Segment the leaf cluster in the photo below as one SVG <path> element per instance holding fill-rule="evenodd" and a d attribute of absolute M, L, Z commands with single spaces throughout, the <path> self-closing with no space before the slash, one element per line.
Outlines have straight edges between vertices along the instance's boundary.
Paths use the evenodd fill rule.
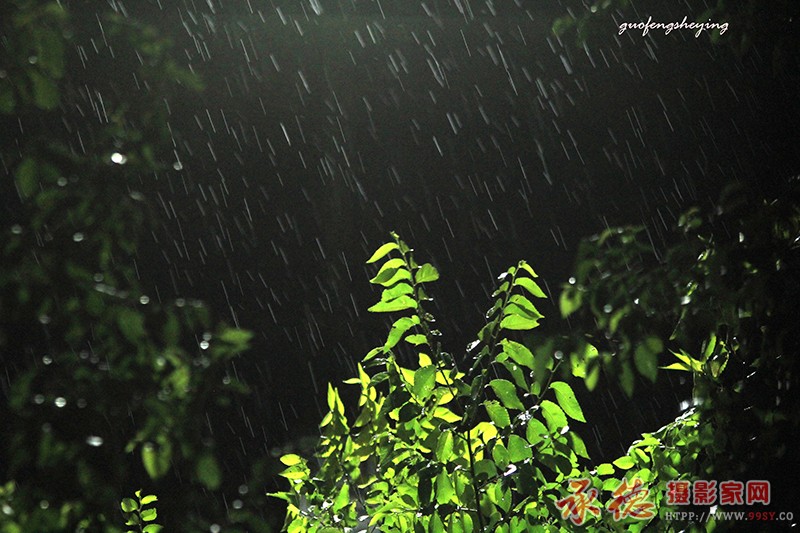
<path fill-rule="evenodd" d="M 553 502 L 564 496 L 568 478 L 589 474 L 580 464 L 589 457 L 582 439 L 570 429 L 570 423 L 586 421 L 570 384 L 553 379 L 560 363 L 551 352 L 534 352 L 519 340 L 519 334 L 535 329 L 542 317 L 532 300 L 544 297 L 534 270 L 524 261 L 502 273 L 485 322 L 461 363 L 442 348 L 434 317 L 425 309 L 430 300 L 426 284 L 439 278 L 438 270 L 429 263 L 418 264 L 409 246 L 393 233 L 393 240 L 381 246 L 367 262 L 380 265 L 370 282 L 382 288 L 380 301 L 369 309 L 374 312 L 399 312 L 384 343 L 367 353 L 358 367 L 358 375 L 344 383 L 360 387 L 357 413 L 349 417 L 336 387 L 328 386 L 328 413 L 321 422 L 322 437 L 313 462 L 293 453 L 282 457 L 290 490 L 272 495 L 288 502 L 287 531 L 323 531 L 354 527 L 385 531 L 482 531 L 561 530 L 560 519 Z M 408 368 L 399 362 L 408 358 L 418 363 Z"/>

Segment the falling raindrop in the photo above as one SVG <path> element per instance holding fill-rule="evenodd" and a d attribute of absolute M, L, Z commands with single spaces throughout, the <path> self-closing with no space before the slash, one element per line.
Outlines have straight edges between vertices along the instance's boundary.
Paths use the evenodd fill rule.
<path fill-rule="evenodd" d="M 150 298 L 146 295 L 141 295 L 139 299 L 140 304 L 145 305 L 146 305 L 150 302 Z"/>
<path fill-rule="evenodd" d="M 43 356 L 42 361 L 44 365 L 49 365 L 53 362 L 52 358 L 48 355 L 44 355 L 46 356 Z"/>
<path fill-rule="evenodd" d="M 38 394 L 34 396 L 33 400 L 36 405 L 40 405 L 44 403 L 45 399 L 44 395 L 40 394 Z"/>
<path fill-rule="evenodd" d="M 59 408 L 62 408 L 66 406 L 67 402 L 65 398 L 63 397 L 57 397 L 54 401 L 55 406 Z"/>
<path fill-rule="evenodd" d="M 126 163 L 127 161 L 127 157 L 119 152 L 116 152 L 111 155 L 111 161 L 116 164 L 122 165 Z"/>
<path fill-rule="evenodd" d="M 77 232 L 73 234 L 73 238 L 72 236 L 74 242 L 80 242 L 84 240 L 84 234 L 80 232 Z"/>

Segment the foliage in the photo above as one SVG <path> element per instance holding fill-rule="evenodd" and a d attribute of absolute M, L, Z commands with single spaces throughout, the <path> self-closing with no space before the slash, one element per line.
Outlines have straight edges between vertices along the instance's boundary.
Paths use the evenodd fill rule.
<path fill-rule="evenodd" d="M 569 480 L 584 479 L 604 497 L 606 513 L 587 517 L 589 529 L 638 531 L 646 527 L 665 527 L 667 483 L 673 480 L 771 479 L 774 502 L 789 499 L 788 444 L 798 434 L 796 353 L 800 346 L 792 318 L 799 316 L 800 222 L 797 179 L 788 191 L 769 202 L 734 186 L 707 218 L 694 208 L 680 218 L 679 239 L 662 257 L 649 245 L 642 228 L 611 229 L 581 245 L 576 273 L 559 298 L 562 315 L 569 318 L 574 333 L 533 350 L 513 337 L 536 327 L 542 317 L 529 298 L 544 298 L 530 266 L 523 262 L 503 273 L 485 324 L 468 350 L 470 368 L 462 368 L 441 346 L 433 317 L 424 309 L 429 300 L 425 284 L 439 278 L 431 264 L 416 264 L 412 250 L 398 237 L 380 247 L 368 262 L 383 262 L 371 282 L 382 287 L 381 299 L 369 311 L 403 313 L 393 323 L 384 344 L 369 352 L 358 367 L 358 376 L 344 382 L 360 387 L 357 414 L 349 418 L 337 388 L 328 387 L 329 412 L 321 422 L 322 438 L 313 462 L 294 454 L 282 456 L 290 491 L 274 494 L 288 502 L 286 527 L 290 531 L 321 531 L 354 528 L 388 531 L 507 531 L 564 529 L 556 503 L 564 499 Z M 556 377 L 570 374 L 594 389 L 601 371 L 615 377 L 624 393 L 632 395 L 637 374 L 654 383 L 661 369 L 687 372 L 694 380 L 694 405 L 660 430 L 643 434 L 621 458 L 587 469 L 588 455 L 581 438 L 570 429 L 570 421 L 586 421 L 570 385 Z M 613 519 L 621 491 L 640 481 L 646 488 L 648 520 Z M 705 524 L 682 524 L 692 529 L 725 527 L 712 518 Z"/>
<path fill-rule="evenodd" d="M 157 510 L 153 504 L 159 499 L 154 495 L 142 495 L 141 490 L 135 492 L 136 499 L 128 498 L 123 498 L 120 504 L 125 520 L 125 526 L 136 526 L 137 530 L 128 530 L 126 533 L 158 533 L 164 528 L 155 522 L 157 515 Z"/>
<path fill-rule="evenodd" d="M 31 126 L 0 153 L 5 168 L 14 170 L 0 185 L 8 223 L 4 220 L 0 277 L 0 362 L 6 371 L 0 420 L 6 437 L 0 447 L 0 480 L 15 480 L 4 487 L 0 531 L 115 530 L 113 510 L 123 487 L 139 484 L 148 479 L 165 483 L 179 475 L 185 489 L 168 503 L 181 528 L 208 528 L 206 515 L 225 513 L 213 503 L 193 512 L 205 491 L 219 491 L 223 480 L 218 447 L 209 427 L 199 423 L 209 412 L 224 411 L 245 388 L 229 375 L 229 362 L 247 348 L 251 333 L 216 323 L 202 303 L 186 298 L 167 300 L 144 291 L 135 265 L 143 237 L 158 224 L 159 216 L 148 196 L 148 177 L 172 171 L 174 158 L 164 102 L 200 85 L 192 73 L 179 69 L 169 55 L 169 43 L 154 30 L 110 9 L 99 16 L 109 42 L 98 45 L 98 58 L 116 44 L 117 57 L 132 49 L 139 55 L 137 78 L 149 91 L 104 98 L 104 124 L 82 141 L 81 150 L 54 132 L 55 112 L 68 113 L 61 100 L 75 91 L 64 64 L 72 35 L 70 14 L 60 2 L 16 0 L 0 6 L 3 42 L 0 52 L 0 121 L 7 132 L 20 116 Z"/>
<path fill-rule="evenodd" d="M 775 198 L 763 198 L 739 185 L 730 187 L 710 215 L 694 208 L 681 217 L 677 230 L 677 241 L 662 258 L 654 253 L 642 227 L 611 230 L 581 246 L 576 275 L 561 295 L 561 311 L 574 325 L 573 341 L 561 346 L 588 375 L 596 375 L 602 367 L 610 376 L 616 376 L 623 390 L 631 395 L 635 372 L 652 381 L 657 367 L 690 373 L 694 386 L 690 433 L 682 439 L 700 448 L 681 455 L 679 468 L 665 472 L 672 476 L 723 479 L 771 479 L 776 497 L 788 498 L 790 474 L 789 444 L 799 435 L 798 398 L 792 391 L 798 386 L 797 356 L 800 346 L 795 319 L 800 313 L 800 286 L 797 275 L 800 265 L 800 212 L 798 179 L 792 179 Z"/>
<path fill-rule="evenodd" d="M 433 265 L 416 263 L 412 250 L 394 234 L 392 241 L 381 246 L 367 262 L 384 261 L 371 282 L 384 288 L 380 301 L 369 309 L 374 312 L 403 312 L 393 323 L 385 343 L 369 352 L 358 367 L 358 376 L 345 382 L 360 387 L 357 416 L 348 418 L 337 388 L 328 387 L 329 412 L 321 422 L 322 438 L 316 455 L 320 467 L 293 453 L 282 457 L 291 490 L 273 495 L 288 501 L 287 531 L 323 531 L 354 527 L 388 531 L 478 531 L 563 530 L 555 503 L 566 496 L 570 478 L 589 478 L 596 487 L 604 485 L 599 476 L 580 466 L 589 457 L 582 439 L 570 429 L 570 421 L 585 422 L 583 412 L 569 384 L 555 379 L 561 361 L 550 351 L 532 351 L 514 338 L 536 327 L 542 317 L 530 299 L 544 297 L 533 269 L 524 261 L 502 273 L 485 325 L 469 348 L 470 367 L 462 369 L 441 346 L 433 317 L 425 308 L 430 299 L 424 285 L 439 278 Z M 628 521 L 608 527 L 638 527 Z M 410 367 L 403 360 L 415 361 Z"/>

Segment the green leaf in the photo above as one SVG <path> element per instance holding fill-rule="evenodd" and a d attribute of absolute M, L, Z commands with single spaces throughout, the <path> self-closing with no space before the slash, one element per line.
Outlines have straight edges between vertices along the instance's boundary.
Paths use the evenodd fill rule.
<path fill-rule="evenodd" d="M 434 513 L 430 520 L 428 532 L 431 533 L 445 533 L 445 526 L 443 521 L 438 512 Z"/>
<path fill-rule="evenodd" d="M 435 281 L 439 279 L 439 274 L 436 268 L 429 263 L 424 263 L 426 264 L 421 265 L 415 274 L 415 279 L 416 283 L 423 283 L 428 282 Z"/>
<path fill-rule="evenodd" d="M 39 183 L 36 160 L 26 156 L 18 166 L 16 170 L 16 181 L 19 192 L 22 198 L 29 198 L 37 192 Z"/>
<path fill-rule="evenodd" d="M 394 242 L 389 242 L 391 243 L 386 243 L 379 247 L 365 263 L 370 264 L 376 262 L 384 257 L 389 253 L 394 250 L 400 249 L 399 248 L 398 244 Z"/>
<path fill-rule="evenodd" d="M 143 521 L 148 522 L 154 521 L 157 517 L 157 509 L 151 508 L 141 511 L 140 516 Z"/>
<path fill-rule="evenodd" d="M 129 308 L 121 308 L 116 317 L 117 324 L 124 337 L 133 344 L 137 344 L 141 338 L 145 335 L 144 324 L 144 317 L 141 313 Z"/>
<path fill-rule="evenodd" d="M 536 278 L 539 276 L 536 273 L 528 263 L 524 261 L 520 261 L 518 264 L 518 269 L 523 270 L 528 273 L 531 277 Z"/>
<path fill-rule="evenodd" d="M 559 381 L 551 383 L 550 388 L 555 391 L 556 398 L 559 405 L 569 417 L 581 422 L 586 422 L 584 415 L 572 389 L 567 383 Z"/>
<path fill-rule="evenodd" d="M 594 365 L 587 375 L 584 382 L 587 390 L 592 391 L 594 390 L 599 380 L 600 370 L 600 365 Z"/>
<path fill-rule="evenodd" d="M 520 436 L 513 434 L 509 436 L 508 445 L 509 458 L 511 462 L 519 462 L 532 457 L 532 452 L 528 443 Z"/>
<path fill-rule="evenodd" d="M 509 314 L 503 318 L 500 324 L 501 328 L 509 330 L 528 330 L 536 328 L 538 325 L 538 320 L 531 319 L 526 317 L 515 314 Z"/>
<path fill-rule="evenodd" d="M 427 344 L 427 339 L 425 335 L 421 334 L 413 334 L 406 337 L 405 341 L 412 345 L 417 346 L 423 344 Z"/>
<path fill-rule="evenodd" d="M 222 473 L 215 457 L 208 452 L 201 457 L 196 466 L 196 474 L 201 483 L 210 490 L 217 490 L 221 484 L 222 478 Z"/>
<path fill-rule="evenodd" d="M 568 425 L 567 419 L 562 409 L 550 400 L 543 400 L 540 405 L 542 410 L 542 412 L 548 427 L 551 432 L 559 432 L 564 427 Z"/>
<path fill-rule="evenodd" d="M 153 479 L 157 479 L 163 477 L 169 470 L 171 464 L 172 452 L 170 444 L 163 444 L 158 447 L 151 443 L 145 443 L 142 447 L 141 452 L 141 456 L 144 467 L 149 476 Z"/>
<path fill-rule="evenodd" d="M 619 377 L 619 382 L 623 390 L 629 399 L 632 396 L 634 388 L 634 375 L 629 362 L 621 366 Z"/>
<path fill-rule="evenodd" d="M 570 287 L 565 289 L 564 289 L 559 298 L 559 305 L 562 317 L 565 318 L 569 316 L 582 306 L 582 292 L 576 288 Z"/>
<path fill-rule="evenodd" d="M 343 483 L 341 487 L 338 492 L 333 504 L 333 510 L 338 511 L 344 508 L 350 501 L 350 488 L 347 483 Z"/>
<path fill-rule="evenodd" d="M 506 408 L 501 405 L 497 400 L 489 400 L 484 402 L 484 406 L 490 418 L 495 425 L 500 428 L 504 428 L 510 426 L 511 423 L 509 414 Z"/>
<path fill-rule="evenodd" d="M 142 531 L 142 533 L 159 533 L 163 530 L 163 526 L 158 524 L 152 524 L 145 526 Z"/>
<path fill-rule="evenodd" d="M 515 385 L 509 381 L 504 379 L 493 379 L 489 384 L 497 396 L 506 408 L 524 410 L 524 406 L 519 399 L 517 395 L 517 389 Z"/>
<path fill-rule="evenodd" d="M 142 505 L 147 505 L 155 502 L 159 500 L 158 499 L 156 495 L 147 495 L 143 497 L 142 497 L 140 501 Z"/>
<path fill-rule="evenodd" d="M 609 463 L 602 463 L 596 467 L 596 472 L 598 476 L 602 476 L 611 475 L 615 472 L 613 465 Z"/>
<path fill-rule="evenodd" d="M 13 113 L 16 106 L 16 99 L 13 88 L 10 82 L 4 80 L 0 80 L 0 113 L 7 114 Z"/>
<path fill-rule="evenodd" d="M 387 302 L 382 301 L 377 303 L 369 308 L 368 311 L 377 313 L 378 312 L 393 312 L 410 309 L 416 309 L 418 304 L 414 299 L 406 295 L 402 295 L 392 300 Z"/>
<path fill-rule="evenodd" d="M 526 439 L 532 446 L 536 446 L 541 441 L 543 437 L 549 434 L 548 430 L 542 422 L 536 418 L 532 418 L 527 422 L 526 433 Z"/>
<path fill-rule="evenodd" d="M 252 337 L 253 333 L 249 331 L 235 328 L 227 328 L 219 334 L 218 338 L 223 341 L 243 349 L 245 348 Z"/>
<path fill-rule="evenodd" d="M 58 106 L 59 100 L 59 95 L 57 83 L 52 79 L 44 75 L 36 69 L 30 69 L 26 71 L 32 86 L 33 99 L 36 106 L 44 110 L 51 110 Z"/>
<path fill-rule="evenodd" d="M 36 42 L 36 49 L 39 60 L 38 63 L 39 67 L 47 71 L 49 75 L 56 79 L 61 78 L 64 72 L 64 54 L 63 39 L 57 31 L 47 28 L 41 27 L 36 29 L 34 38 Z"/>
<path fill-rule="evenodd" d="M 634 361 L 636 368 L 639 373 L 647 378 L 652 382 L 656 381 L 658 372 L 657 363 L 657 358 L 658 352 L 651 349 L 652 345 L 648 343 L 643 343 L 638 345 L 634 353 Z"/>
<path fill-rule="evenodd" d="M 577 456 L 585 458 L 590 459 L 585 443 L 581 437 L 577 433 L 571 432 L 569 434 L 573 450 Z"/>
<path fill-rule="evenodd" d="M 436 367 L 432 365 L 428 365 L 418 369 L 414 374 L 414 386 L 413 384 L 414 393 L 422 400 L 427 399 L 433 391 L 435 384 Z"/>
<path fill-rule="evenodd" d="M 436 451 L 436 456 L 439 461 L 444 463 L 450 460 L 453 452 L 453 443 L 454 441 L 452 432 L 448 430 L 444 430 L 438 437 Z"/>
<path fill-rule="evenodd" d="M 405 333 L 411 328 L 417 324 L 419 324 L 419 317 L 415 315 L 410 317 L 403 317 L 394 322 L 387 338 L 384 348 L 388 350 L 394 347 L 402 338 Z"/>
<path fill-rule="evenodd" d="M 369 282 L 381 285 L 385 287 L 390 287 L 403 280 L 412 280 L 410 271 L 404 268 L 392 269 L 382 272 L 384 273 L 378 275 Z"/>
<path fill-rule="evenodd" d="M 519 343 L 506 339 L 502 339 L 501 344 L 504 352 L 515 362 L 519 365 L 532 369 L 534 368 L 534 357 L 530 350 L 525 346 Z"/>
<path fill-rule="evenodd" d="M 442 469 L 436 478 L 435 484 L 436 486 L 436 500 L 440 505 L 448 503 L 452 500 L 455 495 L 455 490 L 446 469 Z"/>
<path fill-rule="evenodd" d="M 379 269 L 375 277 L 370 280 L 371 283 L 376 284 L 380 284 L 390 279 L 397 271 L 399 269 L 406 267 L 406 264 L 403 258 L 394 258 L 386 261 Z"/>
<path fill-rule="evenodd" d="M 544 316 L 538 311 L 533 303 L 527 298 L 521 295 L 515 294 L 510 297 L 507 305 L 504 311 L 507 315 L 512 313 L 532 319 L 537 320 Z"/>
<path fill-rule="evenodd" d="M 635 464 L 634 460 L 628 456 L 623 456 L 613 461 L 613 465 L 614 465 L 623 470 L 631 469 Z"/>
<path fill-rule="evenodd" d="M 131 498 L 123 498 L 121 502 L 121 508 L 123 512 L 130 513 L 135 511 L 139 508 L 137 502 Z"/>
<path fill-rule="evenodd" d="M 518 286 L 523 288 L 527 290 L 531 295 L 537 298 L 546 298 L 545 294 L 542 290 L 537 283 L 530 278 L 526 277 L 517 277 L 514 281 L 514 286 Z"/>
<path fill-rule="evenodd" d="M 289 467 L 297 465 L 302 463 L 304 459 L 300 456 L 295 454 L 286 454 L 280 457 L 280 462 Z"/>
<path fill-rule="evenodd" d="M 412 286 L 407 283 L 399 283 L 389 288 L 382 291 L 381 297 L 381 301 L 388 301 L 402 295 L 409 295 L 413 294 L 413 290 Z"/>

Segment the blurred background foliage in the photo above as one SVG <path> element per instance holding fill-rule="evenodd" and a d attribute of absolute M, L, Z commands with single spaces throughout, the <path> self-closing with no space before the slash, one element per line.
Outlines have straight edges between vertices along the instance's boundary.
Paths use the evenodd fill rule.
<path fill-rule="evenodd" d="M 3 368 L 0 461 L 4 483 L 0 496 L 0 530 L 9 531 L 115 530 L 123 523 L 118 501 L 140 486 L 171 496 L 163 503 L 164 522 L 171 531 L 207 530 L 213 523 L 230 530 L 269 531 L 269 522 L 252 514 L 253 501 L 263 501 L 262 461 L 254 460 L 249 469 L 256 472 L 249 481 L 225 478 L 225 442 L 215 435 L 207 418 L 229 417 L 233 399 L 248 391 L 236 378 L 233 359 L 247 348 L 251 333 L 217 323 L 203 303 L 185 298 L 168 300 L 142 291 L 137 267 L 139 242 L 155 225 L 159 215 L 148 192 L 151 182 L 176 165 L 167 110 L 171 99 L 187 97 L 202 86 L 197 76 L 179 67 L 170 56 L 170 41 L 151 28 L 124 16 L 116 5 L 107 8 L 97 19 L 104 26 L 107 49 L 137 50 L 135 78 L 147 90 L 99 100 L 94 109 L 103 124 L 94 137 L 81 139 L 80 150 L 50 131 L 60 105 L 76 106 L 76 83 L 65 83 L 65 53 L 71 38 L 70 14 L 60 2 L 16 0 L 1 5 L 2 45 L 0 56 L 0 121 L 10 130 L 19 115 L 41 127 L 3 146 L 0 157 L 8 178 L 1 184 L 3 197 L 11 203 L 4 215 L 0 285 L 0 364 Z M 224 493 L 232 494 L 233 509 L 225 505 Z"/>

